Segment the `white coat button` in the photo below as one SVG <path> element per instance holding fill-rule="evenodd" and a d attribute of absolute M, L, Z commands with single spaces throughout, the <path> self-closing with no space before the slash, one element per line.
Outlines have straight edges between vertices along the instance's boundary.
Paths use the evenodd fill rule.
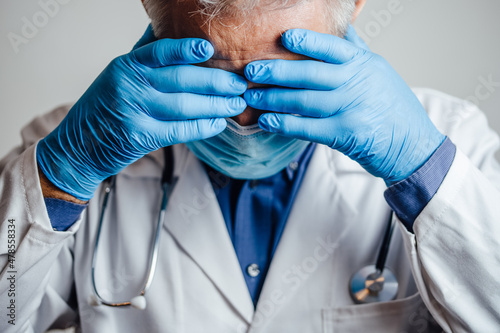
<path fill-rule="evenodd" d="M 289 167 L 292 171 L 296 171 L 298 169 L 299 165 L 299 163 L 295 161 L 294 161 L 290 163 L 289 162 Z"/>
<path fill-rule="evenodd" d="M 249 276 L 254 277 L 258 276 L 260 273 L 260 269 L 258 265 L 254 263 L 247 266 L 247 272 Z"/>

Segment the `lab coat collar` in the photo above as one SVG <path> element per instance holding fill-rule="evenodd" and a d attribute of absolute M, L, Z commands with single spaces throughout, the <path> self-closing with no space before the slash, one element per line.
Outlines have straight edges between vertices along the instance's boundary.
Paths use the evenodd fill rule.
<path fill-rule="evenodd" d="M 335 255 L 336 249 L 347 233 L 358 212 L 353 204 L 338 185 L 337 176 L 337 162 L 341 165 L 344 155 L 340 156 L 327 147 L 318 145 L 311 160 L 296 198 L 279 244 L 272 260 L 257 306 L 250 332 L 266 331 L 266 325 L 293 296 L 304 282 L 303 277 L 296 273 L 296 268 L 305 265 L 310 261 L 315 261 L 315 265 L 328 264 L 331 260 L 323 260 L 325 255 L 330 256 Z M 321 250 L 321 259 L 316 257 Z M 315 193 L 321 193 L 321 196 L 314 196 Z"/>
<path fill-rule="evenodd" d="M 296 198 L 284 231 L 271 263 L 256 309 L 254 307 L 210 181 L 201 163 L 184 145 L 175 145 L 174 150 L 174 175 L 178 179 L 169 200 L 164 227 L 168 230 L 186 252 L 200 267 L 218 288 L 226 299 L 252 328 L 250 332 L 259 332 L 301 286 L 295 289 L 295 284 L 290 284 L 289 274 L 293 267 L 302 264 L 319 247 L 328 250 L 334 251 L 348 231 L 352 221 L 357 215 L 357 203 L 352 201 L 349 195 L 349 189 L 338 182 L 338 176 L 372 177 L 358 165 L 340 153 L 321 145 L 317 145 Z M 124 170 L 128 176 L 160 178 L 163 168 L 163 151 L 159 150 L 149 154 Z M 322 193 L 321 197 L 310 198 L 312 193 Z M 274 311 L 268 315 L 270 305 Z"/>
<path fill-rule="evenodd" d="M 228 301 L 248 324 L 252 321 L 254 307 L 243 276 L 218 203 L 210 181 L 203 167 L 197 158 L 183 146 L 174 151 L 175 157 L 174 177 L 177 177 L 177 181 L 169 200 L 164 225 L 184 250 L 201 268 L 217 287 Z"/>

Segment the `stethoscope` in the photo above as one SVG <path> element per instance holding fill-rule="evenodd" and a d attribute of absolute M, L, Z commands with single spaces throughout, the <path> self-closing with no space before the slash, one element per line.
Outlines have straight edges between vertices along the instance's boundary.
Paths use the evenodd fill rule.
<path fill-rule="evenodd" d="M 146 280 L 143 287 L 138 296 L 134 297 L 129 301 L 114 302 L 105 300 L 99 293 L 96 285 L 95 272 L 100 236 L 103 222 L 110 194 L 114 190 L 115 184 L 115 176 L 110 177 L 105 181 L 104 188 L 105 192 L 102 205 L 92 258 L 91 269 L 91 277 L 93 290 L 94 294 L 90 296 L 89 303 L 94 306 L 103 305 L 114 307 L 131 306 L 138 309 L 144 310 L 147 304 L 145 296 L 150 287 L 153 280 L 158 260 L 158 253 L 160 242 L 161 226 L 164 219 L 169 196 L 175 186 L 176 180 L 173 176 L 173 152 L 171 146 L 164 149 L 165 166 L 163 172 L 161 184 L 163 194 L 162 197 L 161 206 L 156 226 L 154 241 L 150 249 L 148 272 Z M 385 266 L 394 228 L 394 223 L 391 212 L 380 249 L 377 258 L 376 264 L 364 267 L 352 276 L 349 285 L 349 291 L 354 302 L 359 304 L 366 303 L 373 303 L 387 301 L 395 299 L 398 291 L 398 283 L 394 274 Z"/>
<path fill-rule="evenodd" d="M 158 253 L 160 242 L 161 226 L 164 219 L 169 196 L 173 189 L 177 179 L 173 177 L 173 169 L 174 161 L 172 148 L 169 146 L 164 148 L 164 159 L 165 165 L 163 171 L 161 183 L 162 191 L 162 197 L 161 206 L 156 225 L 154 241 L 150 249 L 148 272 L 146 280 L 143 287 L 138 296 L 134 297 L 130 301 L 114 302 L 105 300 L 99 293 L 97 289 L 95 275 L 95 269 L 97 258 L 98 249 L 102 225 L 110 195 L 115 186 L 115 175 L 105 180 L 104 189 L 105 192 L 102 205 L 92 259 L 91 270 L 91 277 L 94 294 L 90 296 L 89 303 L 94 306 L 103 305 L 114 307 L 130 306 L 144 311 L 147 305 L 145 296 L 150 287 L 153 280 L 158 260 Z"/>
<path fill-rule="evenodd" d="M 393 300 L 396 298 L 398 291 L 398 282 L 393 272 L 385 266 L 386 263 L 395 223 L 392 217 L 392 211 L 391 211 L 378 255 L 375 265 L 369 265 L 364 267 L 352 275 L 349 285 L 349 292 L 354 302 L 360 304 L 382 302 Z"/>

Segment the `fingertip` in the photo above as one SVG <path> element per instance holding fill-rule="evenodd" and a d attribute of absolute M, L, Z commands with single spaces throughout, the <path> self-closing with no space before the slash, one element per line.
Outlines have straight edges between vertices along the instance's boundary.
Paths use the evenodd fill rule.
<path fill-rule="evenodd" d="M 205 138 L 209 138 L 217 135 L 224 131 L 227 125 L 226 119 L 222 118 L 211 118 L 210 121 L 210 127 L 211 131 L 210 132 Z"/>
<path fill-rule="evenodd" d="M 235 90 L 235 94 L 240 95 L 244 93 L 247 89 L 247 81 L 242 77 L 240 75 L 234 74 L 232 82 L 232 86 Z"/>
<path fill-rule="evenodd" d="M 277 132 L 279 127 L 279 123 L 277 115 L 273 113 L 265 113 L 260 116 L 258 120 L 259 127 L 264 130 L 270 132 Z"/>
<path fill-rule="evenodd" d="M 257 106 L 257 104 L 261 99 L 263 94 L 263 90 L 261 89 L 249 89 L 251 90 L 247 90 L 243 95 L 243 98 L 248 105 L 253 106 Z"/>
<path fill-rule="evenodd" d="M 226 120 L 223 118 L 206 118 L 202 119 L 197 119 L 192 123 L 195 128 L 193 135 L 189 137 L 189 141 L 204 140 L 215 136 L 219 134 L 226 128 L 227 124 Z"/>
<path fill-rule="evenodd" d="M 248 80 L 252 81 L 257 79 L 263 74 L 265 65 L 261 62 L 259 61 L 255 61 L 246 65 L 244 71 L 245 76 Z"/>
<path fill-rule="evenodd" d="M 351 23 L 348 28 L 344 37 L 344 39 L 352 43 L 361 48 L 369 51 L 369 47 L 368 46 L 365 42 L 357 33 L 355 29 Z"/>
<path fill-rule="evenodd" d="M 291 29 L 289 30 L 288 30 L 284 33 L 283 34 L 281 38 L 282 43 L 285 47 L 291 51 L 295 49 L 300 48 L 299 47 L 306 37 L 307 33 L 307 30 L 303 29 Z"/>
<path fill-rule="evenodd" d="M 244 69 L 244 74 L 245 78 L 251 81 L 252 80 L 255 69 L 254 68 L 253 63 L 250 63 L 246 65 Z"/>
<path fill-rule="evenodd" d="M 221 132 L 225 129 L 227 125 L 227 121 L 223 118 L 212 118 L 211 121 L 211 126 L 216 134 L 220 133 Z"/>
<path fill-rule="evenodd" d="M 200 61 L 205 61 L 209 59 L 213 56 L 214 52 L 214 49 L 210 42 L 207 41 L 202 39 L 195 39 L 191 49 L 192 54 Z"/>
<path fill-rule="evenodd" d="M 135 50 L 156 40 L 153 29 L 151 24 L 149 24 L 145 32 L 138 42 L 135 44 L 132 50 Z"/>
<path fill-rule="evenodd" d="M 246 109 L 247 105 L 246 101 L 242 98 L 242 97 L 238 96 L 229 99 L 229 103 L 231 107 L 232 113 L 232 115 L 236 115 L 240 114 Z"/>
<path fill-rule="evenodd" d="M 269 126 L 266 115 L 264 114 L 262 114 L 258 119 L 258 124 L 260 128 L 266 131 L 271 131 L 269 130 Z"/>
<path fill-rule="evenodd" d="M 252 95 L 253 89 L 249 90 L 248 90 L 244 92 L 243 97 L 245 100 L 247 104 L 252 100 Z"/>
<path fill-rule="evenodd" d="M 273 61 L 277 60 L 258 60 L 260 61 L 255 61 L 248 64 L 245 67 L 244 73 L 246 78 L 250 81 L 255 83 L 259 83 L 266 84 L 272 75 Z"/>
<path fill-rule="evenodd" d="M 351 36 L 356 34 L 355 30 L 352 24 L 349 24 L 348 28 L 346 32 L 345 37 Z"/>
<path fill-rule="evenodd" d="M 153 42 L 144 47 L 137 49 L 133 53 L 139 62 L 144 65 L 155 68 L 178 64 L 183 64 L 198 63 L 206 61 L 213 55 L 214 51 L 213 47 L 208 41 L 197 38 L 173 39 L 165 38 Z"/>

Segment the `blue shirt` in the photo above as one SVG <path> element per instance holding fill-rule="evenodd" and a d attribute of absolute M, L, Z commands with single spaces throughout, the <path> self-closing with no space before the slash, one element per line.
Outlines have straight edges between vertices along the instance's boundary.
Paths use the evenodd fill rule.
<path fill-rule="evenodd" d="M 292 162 L 282 171 L 270 177 L 257 180 L 240 180 L 232 179 L 206 166 L 211 180 L 231 239 L 250 294 L 255 306 L 258 299 L 274 253 L 281 237 L 293 203 L 314 150 L 317 144 L 310 144 L 298 159 Z M 225 179 L 222 183 L 221 187 L 221 179 Z"/>
<path fill-rule="evenodd" d="M 209 174 L 230 236 L 251 296 L 255 306 L 272 258 L 279 241 L 296 194 L 299 188 L 313 152 L 315 145 L 311 144 L 299 158 L 278 174 L 258 181 L 232 179 L 209 169 Z M 423 166 L 408 178 L 389 187 L 384 194 L 386 200 L 409 231 L 413 233 L 413 224 L 416 218 L 436 193 L 452 164 L 456 150 L 454 144 L 447 138 Z M 60 231 L 67 230 L 78 218 L 87 205 L 80 205 L 56 199 L 46 198 L 45 202 L 51 223 L 54 229 Z"/>

